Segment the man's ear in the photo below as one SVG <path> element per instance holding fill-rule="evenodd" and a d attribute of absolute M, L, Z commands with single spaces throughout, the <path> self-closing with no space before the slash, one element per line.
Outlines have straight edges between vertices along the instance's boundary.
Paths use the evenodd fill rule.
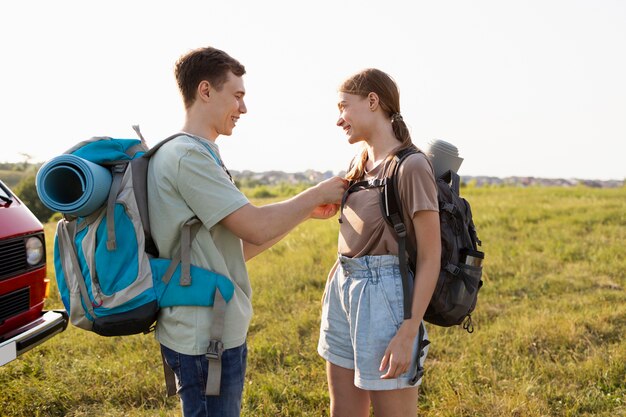
<path fill-rule="evenodd" d="M 202 100 L 205 101 L 209 99 L 212 88 L 211 84 L 208 81 L 204 80 L 198 84 L 197 93 L 197 98 Z"/>
<path fill-rule="evenodd" d="M 368 103 L 371 111 L 375 111 L 378 108 L 379 104 L 379 98 L 377 94 L 371 91 L 368 95 Z"/>

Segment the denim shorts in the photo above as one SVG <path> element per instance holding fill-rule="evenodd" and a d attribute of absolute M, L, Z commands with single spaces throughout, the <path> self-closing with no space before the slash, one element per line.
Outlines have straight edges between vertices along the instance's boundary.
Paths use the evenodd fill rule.
<path fill-rule="evenodd" d="M 379 367 L 386 348 L 399 329 L 403 319 L 403 292 L 398 257 L 393 255 L 367 256 L 356 258 L 349 258 L 340 255 L 337 267 L 327 284 L 323 301 L 318 352 L 322 357 L 332 364 L 355 371 L 354 383 L 356 387 L 367 390 L 388 390 L 415 387 L 421 383 L 421 377 L 414 386 L 409 382 L 415 375 L 418 340 L 419 335 L 414 342 L 413 360 L 408 372 L 394 379 L 379 379 L 386 371 L 379 371 Z M 427 345 L 419 361 L 422 366 L 428 350 Z M 423 340 L 427 339 L 425 330 Z"/>
<path fill-rule="evenodd" d="M 220 390 L 220 396 L 206 396 L 205 391 L 207 379 L 208 362 L 205 355 L 189 355 L 178 353 L 161 344 L 161 349 L 167 365 L 173 370 L 176 378 L 177 393 L 180 398 L 184 417 L 207 417 L 211 416 L 230 417 L 240 417 L 241 406 L 247 357 L 247 347 L 245 343 L 241 346 L 225 350 L 222 355 L 222 370 Z"/>

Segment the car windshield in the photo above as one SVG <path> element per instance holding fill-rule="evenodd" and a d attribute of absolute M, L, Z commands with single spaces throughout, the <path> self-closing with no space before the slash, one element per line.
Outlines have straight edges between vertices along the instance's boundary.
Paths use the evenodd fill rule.
<path fill-rule="evenodd" d="M 13 198 L 7 190 L 5 190 L 3 186 L 0 186 L 0 202 L 5 203 L 9 203 L 13 202 Z"/>

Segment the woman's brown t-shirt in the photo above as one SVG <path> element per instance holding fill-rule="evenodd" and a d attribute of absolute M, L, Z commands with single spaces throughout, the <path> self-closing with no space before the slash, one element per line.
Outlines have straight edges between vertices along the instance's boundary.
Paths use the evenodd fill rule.
<path fill-rule="evenodd" d="M 339 254 L 350 257 L 359 257 L 367 255 L 398 255 L 398 246 L 393 228 L 383 218 L 381 203 L 381 188 L 372 188 L 351 193 L 347 198 L 343 211 L 339 234 L 338 249 Z M 412 220 L 415 213 L 423 210 L 438 211 L 437 190 L 432 168 L 424 153 L 416 153 L 408 156 L 399 167 L 398 174 L 398 188 L 404 217 L 403 221 L 407 227 L 408 237 L 415 246 L 415 233 Z M 383 178 L 388 162 L 380 164 L 371 171 L 365 173 L 365 180 Z"/>

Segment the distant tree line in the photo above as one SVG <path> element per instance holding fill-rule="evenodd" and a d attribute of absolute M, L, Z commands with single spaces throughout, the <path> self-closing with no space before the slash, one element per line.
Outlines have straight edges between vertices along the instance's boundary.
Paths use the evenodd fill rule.
<path fill-rule="evenodd" d="M 0 162 L 0 178 L 5 184 L 11 188 L 16 187 L 19 182 L 30 173 L 36 173 L 39 168 L 41 167 L 42 163 L 30 163 L 30 156 L 25 155 L 25 160 L 22 162 Z"/>
<path fill-rule="evenodd" d="M 51 217 L 55 212 L 46 207 L 39 198 L 36 188 L 36 172 L 33 172 L 24 177 L 13 190 L 13 191 L 39 220 L 40 222 L 44 223 L 48 222 Z"/>
<path fill-rule="evenodd" d="M 42 223 L 48 222 L 55 213 L 43 205 L 37 194 L 36 187 L 36 174 L 42 163 L 30 163 L 28 155 L 25 155 L 26 161 L 16 163 L 0 162 L 0 178 L 29 208 Z M 300 173 L 293 174 L 292 182 L 287 181 L 284 173 L 278 171 L 272 172 L 273 180 L 254 178 L 249 175 L 252 173 L 233 173 L 237 185 L 246 196 L 257 199 L 270 198 L 280 198 L 291 197 L 321 179 L 317 178 L 313 181 Z M 492 177 L 465 177 L 461 185 L 462 187 L 491 186 L 513 186 L 518 185 L 519 181 L 529 179 L 503 179 Z M 584 181 L 577 181 L 578 185 L 594 187 L 603 186 L 602 182 L 594 185 Z M 616 186 L 626 187 L 626 182 L 615 181 Z M 541 184 L 542 179 L 533 179 L 534 185 Z M 545 185 L 563 185 L 551 183 Z M 486 180 L 486 184 L 480 184 Z"/>

